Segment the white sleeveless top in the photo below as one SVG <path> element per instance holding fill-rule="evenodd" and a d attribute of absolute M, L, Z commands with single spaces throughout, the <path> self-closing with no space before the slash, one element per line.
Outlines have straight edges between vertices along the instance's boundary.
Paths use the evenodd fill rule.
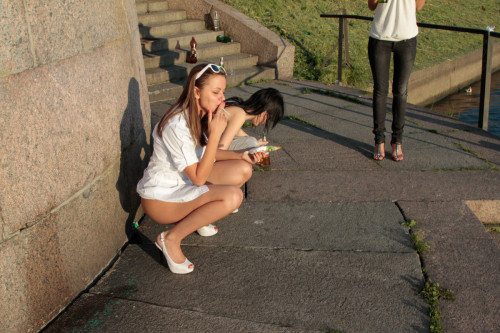
<path fill-rule="evenodd" d="M 410 39 L 418 35 L 418 27 L 416 21 L 416 0 L 388 0 L 388 3 L 378 3 L 372 23 L 369 35 L 376 39 L 388 41 L 400 41 Z"/>

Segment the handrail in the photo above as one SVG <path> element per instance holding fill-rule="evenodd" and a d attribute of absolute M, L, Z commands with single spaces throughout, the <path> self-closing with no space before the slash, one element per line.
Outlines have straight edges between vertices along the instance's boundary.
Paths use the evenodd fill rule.
<path fill-rule="evenodd" d="M 500 33 L 492 31 L 488 29 L 484 30 L 480 29 L 441 25 L 417 22 L 418 27 L 467 33 L 478 34 L 483 35 L 483 52 L 482 61 L 481 82 L 480 105 L 479 112 L 478 127 L 487 130 L 488 126 L 489 109 L 491 89 L 491 65 L 493 53 L 493 43 L 491 43 L 490 38 L 493 37 L 500 38 Z M 329 12 L 327 13 L 320 14 L 320 17 L 327 18 L 339 18 L 339 50 L 338 73 L 339 81 L 341 81 L 342 75 L 342 56 L 341 49 L 343 34 L 343 27 L 346 27 L 346 19 L 356 19 L 372 21 L 373 17 L 362 16 L 358 15 L 334 14 L 334 12 Z"/>
<path fill-rule="evenodd" d="M 481 29 L 452 26 L 432 24 L 420 22 L 417 22 L 417 26 L 425 28 L 431 28 L 435 29 L 462 32 L 477 34 L 482 34 L 484 35 L 489 33 L 492 37 L 500 38 L 500 33 Z M 374 17 L 371 17 L 356 15 L 333 14 L 333 12 L 326 13 L 320 14 L 320 17 L 329 18 L 361 19 L 362 20 L 372 21 Z"/>

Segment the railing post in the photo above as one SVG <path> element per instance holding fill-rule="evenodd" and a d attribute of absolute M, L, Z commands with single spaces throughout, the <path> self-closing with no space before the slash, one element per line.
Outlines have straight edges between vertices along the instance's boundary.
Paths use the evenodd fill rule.
<path fill-rule="evenodd" d="M 349 51 L 348 32 L 348 28 L 347 19 L 344 19 L 344 27 L 343 31 L 344 35 L 345 51 L 345 61 L 346 65 L 351 66 L 350 62 Z"/>
<path fill-rule="evenodd" d="M 484 34 L 483 43 L 482 66 L 481 82 L 480 105 L 479 112 L 478 127 L 483 129 L 483 130 L 487 131 L 488 127 L 489 109 L 490 100 L 491 84 L 491 75 L 492 53 L 493 44 L 490 39 L 490 32 L 489 30 Z"/>
<path fill-rule="evenodd" d="M 339 26 L 338 47 L 338 81 L 339 85 L 342 85 L 342 71 L 343 63 L 342 59 L 343 49 L 342 51 L 343 45 L 343 38 L 344 22 L 345 18 L 341 17 L 343 18 L 339 18 Z"/>

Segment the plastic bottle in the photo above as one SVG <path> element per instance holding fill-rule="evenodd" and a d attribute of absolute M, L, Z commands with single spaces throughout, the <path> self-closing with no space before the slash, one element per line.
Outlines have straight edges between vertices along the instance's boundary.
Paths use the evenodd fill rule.
<path fill-rule="evenodd" d="M 188 63 L 193 63 L 193 64 L 197 62 L 197 58 L 196 49 L 197 43 L 194 36 L 193 36 L 191 41 L 190 44 L 191 49 L 187 60 Z"/>
<path fill-rule="evenodd" d="M 225 43 L 232 42 L 232 40 L 227 36 L 222 35 L 218 35 L 216 38 L 216 41 L 219 42 Z"/>
<path fill-rule="evenodd" d="M 219 65 L 220 67 L 224 67 L 224 62 L 223 57 L 220 57 Z"/>
<path fill-rule="evenodd" d="M 217 11 L 215 11 L 214 16 L 214 30 L 217 31 L 219 30 L 219 16 Z"/>

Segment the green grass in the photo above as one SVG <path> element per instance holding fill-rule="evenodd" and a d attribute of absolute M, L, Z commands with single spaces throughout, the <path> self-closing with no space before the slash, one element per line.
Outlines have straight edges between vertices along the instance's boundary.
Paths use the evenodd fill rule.
<path fill-rule="evenodd" d="M 328 18 L 321 18 L 320 14 L 334 11 L 344 7 L 347 14 L 373 17 L 373 12 L 369 10 L 365 1 L 340 0 L 336 1 L 316 0 L 274 0 L 258 1 L 236 0 L 221 0 L 229 5 L 285 38 L 295 46 L 294 77 L 333 84 L 337 79 L 337 51 L 322 65 L 338 39 L 338 19 Z M 418 22 L 483 29 L 487 26 L 495 26 L 500 30 L 500 15 L 498 0 L 465 1 L 447 0 L 430 0 L 417 15 Z M 424 69 L 481 48 L 483 36 L 477 35 L 421 28 L 418 40 L 418 50 L 414 70 Z M 352 67 L 343 69 L 343 84 L 366 90 L 370 89 L 372 80 L 367 57 L 368 32 L 371 22 L 360 20 L 348 20 L 349 53 Z"/>
<path fill-rule="evenodd" d="M 451 300 L 455 300 L 455 296 L 453 292 L 449 290 L 443 289 L 439 286 L 439 283 L 434 283 L 431 279 L 427 279 L 421 293 L 425 300 L 429 306 L 430 316 L 430 329 L 431 333 L 440 333 L 444 331 L 441 323 L 442 315 L 439 309 L 439 299 Z"/>
<path fill-rule="evenodd" d="M 303 119 L 293 115 L 289 115 L 291 116 L 285 116 L 284 119 L 289 119 L 293 120 L 298 121 L 304 124 L 321 130 L 323 131 L 325 131 L 316 125 Z"/>
<path fill-rule="evenodd" d="M 421 259 L 422 267 L 422 272 L 424 276 L 425 282 L 424 286 L 420 292 L 429 307 L 430 327 L 430 333 L 443 333 L 443 328 L 441 324 L 442 315 L 439 309 L 439 300 L 443 299 L 448 300 L 454 300 L 456 295 L 450 290 L 444 289 L 440 287 L 439 283 L 435 283 L 429 278 L 427 268 L 423 265 L 422 256 L 425 251 L 429 250 L 428 244 L 422 240 L 423 235 L 419 232 L 417 227 L 418 223 L 414 219 L 408 220 L 402 223 L 402 225 L 407 227 L 415 250 Z"/>
<path fill-rule="evenodd" d="M 420 232 L 418 232 L 415 228 L 417 224 L 415 220 L 409 220 L 411 221 L 406 221 L 402 224 L 407 227 L 408 227 L 410 234 L 410 238 L 413 244 L 415 251 L 420 255 L 418 256 L 422 256 L 425 251 L 429 249 L 429 248 L 428 244 L 424 241 L 422 240 L 423 236 Z"/>
<path fill-rule="evenodd" d="M 493 163 L 479 155 L 478 153 L 471 149 L 466 147 L 460 143 L 458 142 L 453 142 L 464 151 L 471 154 L 472 155 L 488 164 L 491 168 L 492 170 L 499 170 L 499 168 Z M 486 168 L 489 169 L 491 169 L 490 168 Z M 485 168 L 480 168 L 483 169 Z"/>
<path fill-rule="evenodd" d="M 491 233 L 496 233 L 500 232 L 500 227 L 498 226 L 490 226 L 489 224 L 485 224 L 486 230 Z"/>

